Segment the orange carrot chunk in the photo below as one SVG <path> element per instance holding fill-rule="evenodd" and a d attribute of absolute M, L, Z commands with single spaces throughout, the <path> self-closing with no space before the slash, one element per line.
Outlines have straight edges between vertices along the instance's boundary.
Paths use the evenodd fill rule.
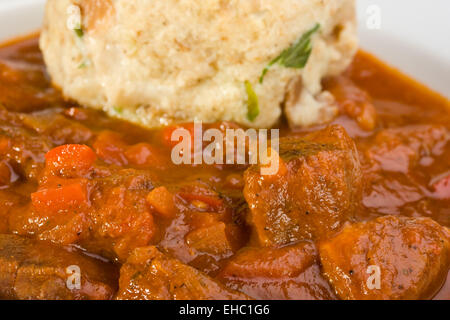
<path fill-rule="evenodd" d="M 68 177 L 82 176 L 88 173 L 96 160 L 96 155 L 92 149 L 87 146 L 83 145 L 69 144 L 71 145 L 64 145 L 53 149 L 48 152 L 45 157 L 46 159 L 46 168 L 50 170 L 53 174 Z"/>
<path fill-rule="evenodd" d="M 151 206 L 155 208 L 157 214 L 163 218 L 173 218 L 178 210 L 175 205 L 174 200 L 173 194 L 168 191 L 166 187 L 162 186 L 155 189 L 150 192 L 147 197 L 147 201 Z"/>
<path fill-rule="evenodd" d="M 32 206 L 40 213 L 47 213 L 54 214 L 62 211 L 77 210 L 88 205 L 89 204 L 87 190 L 85 181 L 81 180 L 74 183 L 72 182 L 66 185 L 59 186 L 54 188 L 49 188 L 43 189 L 31 194 Z"/>

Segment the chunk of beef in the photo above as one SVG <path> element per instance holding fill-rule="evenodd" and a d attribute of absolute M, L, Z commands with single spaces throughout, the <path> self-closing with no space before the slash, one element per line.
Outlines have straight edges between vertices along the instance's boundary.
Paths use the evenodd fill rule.
<path fill-rule="evenodd" d="M 130 169 L 123 169 L 104 179 L 95 179 L 95 192 L 91 193 L 92 208 L 89 213 L 89 217 L 92 224 L 90 230 L 85 230 L 88 236 L 82 241 L 82 245 L 94 252 L 99 246 L 104 248 L 103 254 L 108 257 L 117 258 L 123 263 L 134 248 L 149 245 L 155 234 L 157 229 L 153 216 L 149 211 L 145 198 L 151 189 L 156 178 L 153 174 L 142 170 Z"/>
<path fill-rule="evenodd" d="M 361 193 L 361 174 L 358 156 L 354 143 L 348 136 L 343 128 L 339 126 L 332 126 L 302 138 L 292 137 L 280 139 L 280 166 L 285 167 L 275 176 L 263 176 L 260 172 L 260 165 L 253 166 L 246 171 L 244 195 L 249 205 L 250 210 L 247 220 L 253 230 L 253 242 L 263 246 L 282 245 L 301 240 L 327 238 L 340 228 L 344 222 L 351 219 Z"/>
<path fill-rule="evenodd" d="M 226 283 L 228 287 L 241 291 L 257 299 L 294 299 L 298 300 L 313 299 L 333 299 L 334 297 L 332 290 L 325 279 L 321 276 L 318 261 L 318 255 L 315 246 L 307 241 L 295 244 L 278 248 L 264 248 L 246 247 L 239 252 L 229 260 L 218 275 L 218 279 Z"/>
<path fill-rule="evenodd" d="M 221 271 L 220 276 L 226 278 L 239 278 L 243 279 L 256 278 L 280 278 L 293 277 L 297 276 L 314 263 L 317 257 L 315 246 L 307 242 L 301 242 L 301 243 L 278 248 L 261 248 L 247 247 L 243 249 L 230 259 L 226 265 Z"/>
<path fill-rule="evenodd" d="M 53 177 L 50 184 L 45 184 L 36 193 L 32 194 L 32 203 L 24 207 L 13 209 L 9 215 L 9 227 L 11 231 L 24 236 L 32 235 L 41 240 L 51 241 L 62 245 L 77 244 L 94 253 L 99 254 L 111 260 L 125 261 L 131 251 L 135 248 L 148 245 L 155 234 L 156 228 L 153 217 L 149 210 L 145 199 L 152 187 L 153 175 L 140 170 L 132 169 L 109 168 L 96 166 L 91 179 L 57 179 Z M 82 192 L 77 190 L 76 186 L 82 186 Z M 75 197 L 76 191 L 82 195 Z"/>
<path fill-rule="evenodd" d="M 121 274 L 119 282 L 119 292 L 116 299 L 123 300 L 210 300 L 216 299 L 218 300 L 231 299 L 236 300 L 249 299 L 246 295 L 229 289 L 196 269 L 184 264 L 178 260 L 169 257 L 160 252 L 157 248 L 153 247 L 136 248 L 121 269 Z"/>
<path fill-rule="evenodd" d="M 347 227 L 337 236 L 320 244 L 319 251 L 324 272 L 340 298 L 345 299 L 418 299 L 431 298 L 445 281 L 449 266 L 450 232 L 429 218 L 413 218 L 389 216 L 385 216 L 372 221 L 355 224 Z"/>
<path fill-rule="evenodd" d="M 0 155 L 2 159 L 7 160 L 22 177 L 32 181 L 37 181 L 44 166 L 45 154 L 55 146 L 66 143 L 87 143 L 93 135 L 91 130 L 79 123 L 67 119 L 60 114 L 53 111 L 45 111 L 35 114 L 24 114 L 7 111 L 4 107 L 0 106 Z"/>
<path fill-rule="evenodd" d="M 12 235 L 0 235 L 0 298 L 7 299 L 92 299 L 110 299 L 115 292 L 118 273 L 115 266 L 83 255 L 73 249 L 57 247 L 48 243 L 31 240 Z M 80 271 L 80 289 L 76 288 L 76 279 L 69 278 L 74 271 L 66 268 L 76 265 Z M 69 289 L 68 283 L 75 286 Z"/>

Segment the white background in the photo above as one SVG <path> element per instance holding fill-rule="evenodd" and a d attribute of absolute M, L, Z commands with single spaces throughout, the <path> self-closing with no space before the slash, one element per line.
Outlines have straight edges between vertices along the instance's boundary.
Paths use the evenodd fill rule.
<path fill-rule="evenodd" d="M 386 61 L 418 79 L 444 94 L 450 98 L 450 0 L 357 0 L 360 30 L 361 46 L 377 55 Z M 0 0 L 0 41 L 14 36 L 37 30 L 41 24 L 44 0 Z M 380 10 L 380 29 L 370 31 L 367 26 L 368 15 L 366 11 L 370 5 L 377 5 Z"/>

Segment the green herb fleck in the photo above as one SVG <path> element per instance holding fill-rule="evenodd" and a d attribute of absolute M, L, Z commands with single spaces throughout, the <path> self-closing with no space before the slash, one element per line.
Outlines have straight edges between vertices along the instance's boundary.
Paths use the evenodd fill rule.
<path fill-rule="evenodd" d="M 113 108 L 116 113 L 121 114 L 123 113 L 123 108 L 115 106 Z"/>
<path fill-rule="evenodd" d="M 245 81 L 246 92 L 248 97 L 247 100 L 247 118 L 252 122 L 256 119 L 260 112 L 259 107 L 258 97 L 257 96 L 253 89 L 252 85 L 249 81 Z"/>
<path fill-rule="evenodd" d="M 313 34 L 317 32 L 320 28 L 320 24 L 316 24 L 315 26 L 304 34 L 302 36 L 298 41 L 289 48 L 283 51 L 280 55 L 270 62 L 266 68 L 264 69 L 260 78 L 260 83 L 263 83 L 265 76 L 271 67 L 277 63 L 282 66 L 289 68 L 301 69 L 305 67 L 308 61 L 312 51 L 312 45 L 311 38 Z"/>
<path fill-rule="evenodd" d="M 76 35 L 80 38 L 82 38 L 84 36 L 84 32 L 82 28 L 80 27 L 76 28 L 75 27 L 74 31 Z"/>
<path fill-rule="evenodd" d="M 87 63 L 86 62 L 82 62 L 78 67 L 78 69 L 83 69 L 87 67 Z"/>

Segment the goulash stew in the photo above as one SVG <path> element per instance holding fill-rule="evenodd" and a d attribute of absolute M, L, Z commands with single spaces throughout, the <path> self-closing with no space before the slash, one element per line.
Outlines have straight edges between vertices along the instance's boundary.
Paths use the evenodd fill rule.
<path fill-rule="evenodd" d="M 99 111 L 87 109 L 63 98 L 59 91 L 51 86 L 38 46 L 38 37 L 32 37 L 5 44 L 0 50 L 0 298 L 6 299 L 450 299 L 450 285 L 447 280 L 450 262 L 450 101 L 416 83 L 361 50 L 343 75 L 325 80 L 323 85 L 337 100 L 340 114 L 331 124 L 293 131 L 285 122 L 279 123 L 279 168 L 274 176 L 262 176 L 259 165 L 242 164 L 227 165 L 175 165 L 170 157 L 175 143 L 171 134 L 180 126 L 192 132 L 195 126 L 190 123 L 150 130 L 108 117 Z M 203 124 L 204 129 L 240 129 L 234 122 Z M 77 271 L 80 275 L 79 286 L 70 287 L 67 281 Z"/>

